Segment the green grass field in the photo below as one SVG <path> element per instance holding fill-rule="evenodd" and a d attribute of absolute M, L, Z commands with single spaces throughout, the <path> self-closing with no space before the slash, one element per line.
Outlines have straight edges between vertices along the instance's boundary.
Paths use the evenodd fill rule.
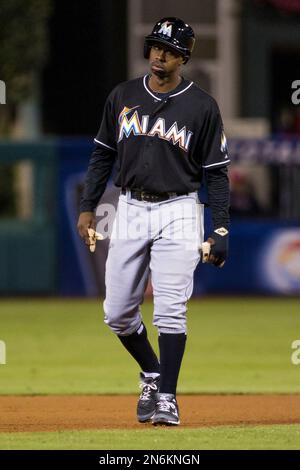
<path fill-rule="evenodd" d="M 6 342 L 7 354 L 7 364 L 0 367 L 0 394 L 61 394 L 110 393 L 137 393 L 137 366 L 102 320 L 102 304 L 96 301 L 20 300 L 16 301 L 1 301 L 0 306 L 0 338 Z M 291 341 L 300 338 L 300 300 L 287 299 L 222 299 L 190 302 L 188 317 L 188 340 L 179 385 L 179 392 L 190 393 L 231 393 L 268 392 L 283 393 L 300 392 L 300 367 L 291 364 Z M 152 308 L 151 303 L 145 303 L 143 313 L 153 345 L 157 349 L 156 330 L 151 326 Z"/>
<path fill-rule="evenodd" d="M 141 430 L 80 431 L 32 433 L 0 433 L 0 449 L 4 450 L 23 449 L 30 449 L 41 450 L 52 449 L 61 450 L 65 449 L 74 450 L 80 449 L 93 450 L 195 450 L 260 450 L 267 449 L 271 450 L 290 449 L 298 450 L 300 446 L 300 425 L 280 425 L 276 426 L 234 427 L 222 427 L 191 429 L 175 429 L 165 428 Z"/>
<path fill-rule="evenodd" d="M 138 369 L 135 363 L 123 349 L 120 343 L 103 323 L 101 302 L 81 300 L 38 300 L 22 299 L 0 301 L 0 340 L 5 341 L 7 350 L 7 365 L 0 365 L 0 394 L 76 394 L 137 393 Z M 229 298 L 219 299 L 194 300 L 189 304 L 188 321 L 188 341 L 179 383 L 179 393 L 300 393 L 300 367 L 291 364 L 291 343 L 296 339 L 300 339 L 300 300 L 276 298 L 272 299 Z M 106 448 L 131 449 L 132 441 L 147 449 L 230 448 L 300 448 L 300 426 L 290 425 L 241 428 L 224 427 L 219 428 L 166 430 L 74 432 L 30 434 L 26 433 L 0 434 L 0 448 Z M 152 303 L 145 303 L 143 307 L 144 319 L 156 350 L 157 346 L 156 332 L 152 326 Z"/>

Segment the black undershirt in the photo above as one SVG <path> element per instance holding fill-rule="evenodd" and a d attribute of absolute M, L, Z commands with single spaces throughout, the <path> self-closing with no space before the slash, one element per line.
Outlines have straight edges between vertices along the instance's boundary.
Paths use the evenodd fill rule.
<path fill-rule="evenodd" d="M 214 229 L 225 227 L 228 231 L 229 227 L 229 213 L 230 195 L 228 174 L 228 170 L 227 166 L 217 168 L 208 170 L 205 171 L 205 177 L 207 186 L 208 198 L 208 203 L 211 209 L 213 225 Z"/>
<path fill-rule="evenodd" d="M 185 80 L 181 77 L 180 76 L 181 80 L 177 86 L 173 89 L 167 92 L 161 92 L 153 91 L 153 90 L 150 86 L 149 82 L 150 80 L 150 76 L 147 76 L 146 81 L 148 87 L 154 95 L 163 100 L 167 99 L 170 95 L 174 94 L 180 89 L 182 84 L 184 81 Z M 188 83 L 187 79 L 186 82 Z"/>

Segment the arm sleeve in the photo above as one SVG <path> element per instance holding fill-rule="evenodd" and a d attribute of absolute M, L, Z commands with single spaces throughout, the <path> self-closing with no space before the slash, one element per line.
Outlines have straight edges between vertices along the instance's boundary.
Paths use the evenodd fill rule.
<path fill-rule="evenodd" d="M 114 111 L 114 99 L 116 95 L 116 89 L 114 89 L 107 98 L 104 108 L 101 124 L 99 130 L 95 139 L 94 138 L 95 147 L 90 159 L 87 172 L 85 179 L 83 192 L 80 203 L 80 212 L 93 211 L 97 205 L 104 192 L 115 162 L 117 154 L 116 129 L 116 115 Z"/>
<path fill-rule="evenodd" d="M 104 109 L 101 124 L 97 135 L 94 140 L 95 144 L 96 144 L 112 151 L 117 151 L 117 140 L 116 129 L 117 119 L 116 114 L 114 110 L 114 105 L 115 99 L 117 95 L 116 89 L 114 89 L 107 98 Z"/>
<path fill-rule="evenodd" d="M 93 211 L 97 205 L 104 192 L 112 170 L 116 157 L 116 152 L 114 152 L 109 149 L 99 145 L 97 145 L 92 153 L 88 167 L 87 173 L 85 179 L 83 192 L 80 203 L 80 212 Z"/>
<path fill-rule="evenodd" d="M 203 169 L 210 169 L 224 166 L 230 163 L 228 152 L 227 143 L 222 120 L 218 106 L 216 102 L 212 102 L 210 109 L 208 112 L 201 135 L 201 143 L 202 165 Z"/>
<path fill-rule="evenodd" d="M 214 230 L 221 227 L 225 227 L 228 231 L 230 219 L 229 215 L 230 193 L 229 185 L 228 170 L 226 166 L 221 167 L 216 167 L 205 172 L 205 176 L 207 185 L 208 198 L 208 202 L 211 210 Z"/>

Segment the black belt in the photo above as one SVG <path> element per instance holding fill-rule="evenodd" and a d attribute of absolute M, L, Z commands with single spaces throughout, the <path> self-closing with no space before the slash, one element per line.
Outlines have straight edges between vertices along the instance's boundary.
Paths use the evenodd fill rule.
<path fill-rule="evenodd" d="M 129 190 L 131 195 L 131 198 L 141 201 L 152 202 L 161 202 L 167 200 L 171 198 L 180 196 L 189 194 L 187 193 L 168 192 L 164 193 L 150 193 L 146 191 L 131 189 L 133 190 Z M 121 190 L 121 194 L 125 195 L 126 194 L 126 190 L 127 189 L 123 188 Z"/>

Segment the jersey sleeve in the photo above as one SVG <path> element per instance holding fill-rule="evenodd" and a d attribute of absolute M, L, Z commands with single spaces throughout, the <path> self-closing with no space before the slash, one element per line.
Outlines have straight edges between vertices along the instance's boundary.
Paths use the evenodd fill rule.
<path fill-rule="evenodd" d="M 228 152 L 227 142 L 224 130 L 223 123 L 218 106 L 214 101 L 208 113 L 201 138 L 202 167 L 207 170 L 219 167 L 221 167 L 230 163 Z"/>
<path fill-rule="evenodd" d="M 116 118 L 114 110 L 115 105 L 114 100 L 115 94 L 115 90 L 112 91 L 108 97 L 105 104 L 101 124 L 99 130 L 94 140 L 96 144 L 101 146 L 104 148 L 109 149 L 113 151 L 117 151 L 116 130 Z"/>

